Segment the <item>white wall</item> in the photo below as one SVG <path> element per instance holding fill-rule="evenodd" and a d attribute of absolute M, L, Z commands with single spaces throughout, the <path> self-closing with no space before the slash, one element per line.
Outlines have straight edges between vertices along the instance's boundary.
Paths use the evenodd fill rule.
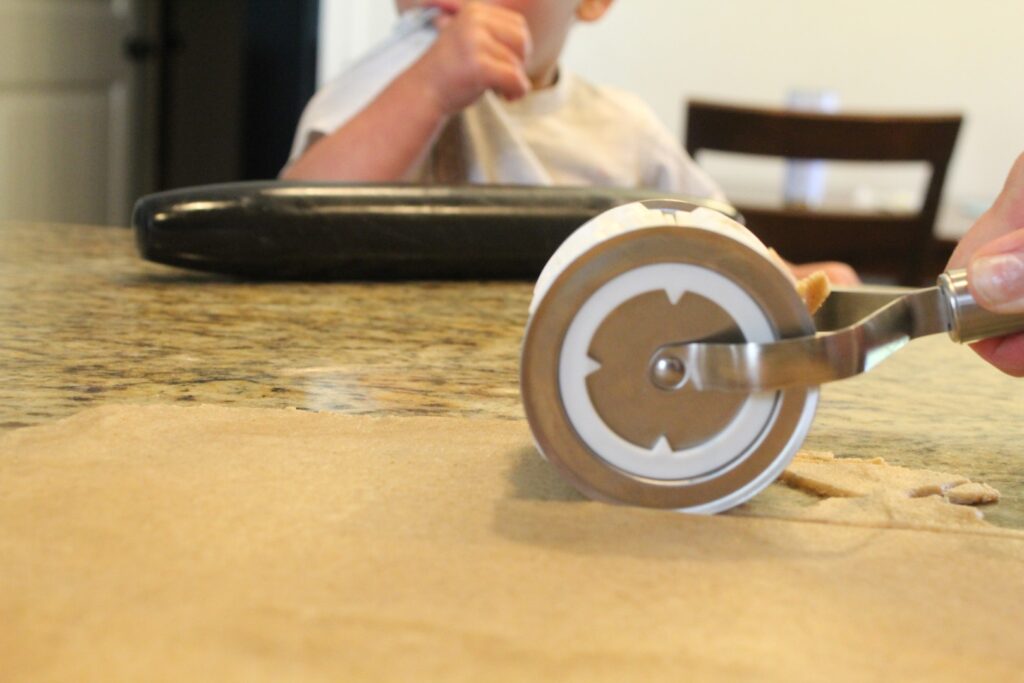
<path fill-rule="evenodd" d="M 930 111 L 963 111 L 966 120 L 947 180 L 946 205 L 941 228 L 946 233 L 963 231 L 971 214 L 992 200 L 1015 156 L 1024 150 L 1024 63 L 1020 46 L 1024 40 L 1024 3 L 1017 0 L 861 0 L 857 3 L 840 0 L 619 0 L 599 25 L 577 27 L 565 55 L 564 65 L 596 81 L 629 89 L 644 97 L 673 132 L 680 135 L 682 102 L 692 96 L 755 104 L 782 105 L 787 92 L 795 88 L 826 88 L 837 91 L 845 110 Z M 345 60 L 368 48 L 385 33 L 394 16 L 392 0 L 323 0 L 321 63 L 325 79 L 339 70 Z M 753 197 L 765 183 L 777 183 L 778 170 L 708 158 L 707 168 L 729 189 L 745 184 Z M 891 178 L 881 175 L 879 195 L 897 205 L 907 201 L 899 183 L 920 176 L 908 171 Z M 865 175 L 834 168 L 829 180 L 864 199 Z"/>

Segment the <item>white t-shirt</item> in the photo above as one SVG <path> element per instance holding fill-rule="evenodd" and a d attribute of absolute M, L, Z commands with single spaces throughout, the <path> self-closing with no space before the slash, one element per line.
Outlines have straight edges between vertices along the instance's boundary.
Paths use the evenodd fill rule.
<path fill-rule="evenodd" d="M 724 198 L 716 184 L 692 160 L 644 102 L 630 93 L 592 84 L 563 70 L 554 86 L 536 91 L 517 101 L 509 103 L 489 91 L 452 121 L 421 165 L 411 171 L 409 179 L 426 182 L 550 185 L 578 185 L 649 188 L 701 198 Z M 418 11 L 404 14 L 388 39 L 315 94 L 301 117 L 290 159 L 295 160 L 316 137 L 332 133 L 370 103 L 392 80 L 420 57 L 437 36 L 430 20 L 434 13 Z"/>

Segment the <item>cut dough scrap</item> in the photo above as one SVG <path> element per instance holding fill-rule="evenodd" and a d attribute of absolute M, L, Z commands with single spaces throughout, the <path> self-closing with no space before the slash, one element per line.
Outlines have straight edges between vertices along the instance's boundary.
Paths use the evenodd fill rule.
<path fill-rule="evenodd" d="M 986 484 L 972 482 L 961 475 L 890 465 L 882 458 L 836 458 L 831 452 L 803 451 L 798 454 L 779 480 L 793 488 L 825 498 L 809 506 L 775 496 L 773 505 L 762 506 L 766 515 L 817 522 L 849 524 L 869 527 L 931 530 L 964 529 L 987 533 L 999 533 L 1000 529 L 987 523 L 981 511 L 969 506 L 998 501 L 1000 493 Z"/>
<path fill-rule="evenodd" d="M 864 459 L 860 458 L 836 458 L 830 453 L 799 453 L 781 477 L 781 481 L 789 485 L 818 495 L 832 497 L 864 497 L 878 490 L 901 494 L 913 498 L 932 495 L 945 495 L 947 491 L 964 484 L 970 483 L 966 477 L 954 474 L 890 465 L 881 458 Z"/>
<path fill-rule="evenodd" d="M 879 489 L 867 496 L 851 498 L 830 498 L 795 512 L 793 518 L 822 522 L 834 523 L 838 521 L 847 524 L 883 528 L 903 528 L 925 530 L 935 530 L 955 528 L 970 529 L 993 529 L 983 518 L 983 514 L 975 508 L 962 505 L 952 505 L 941 496 L 935 495 L 913 498 L 891 490 Z"/>
<path fill-rule="evenodd" d="M 972 505 L 989 504 L 998 502 L 1000 498 L 1000 492 L 995 488 L 983 483 L 968 482 L 949 489 L 945 494 L 946 499 L 950 502 L 959 505 Z"/>

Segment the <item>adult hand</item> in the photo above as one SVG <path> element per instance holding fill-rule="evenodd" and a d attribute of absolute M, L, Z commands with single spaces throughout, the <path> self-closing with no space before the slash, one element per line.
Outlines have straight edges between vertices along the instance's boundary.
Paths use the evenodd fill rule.
<path fill-rule="evenodd" d="M 953 254 L 947 268 L 968 268 L 968 284 L 972 295 L 981 306 L 996 313 L 1024 313 L 1024 154 L 1020 154 L 1013 166 L 1002 190 L 992 207 L 983 214 L 963 238 Z M 1024 333 L 994 339 L 984 340 L 971 345 L 985 360 L 1007 373 L 1019 377 L 1024 376 Z"/>

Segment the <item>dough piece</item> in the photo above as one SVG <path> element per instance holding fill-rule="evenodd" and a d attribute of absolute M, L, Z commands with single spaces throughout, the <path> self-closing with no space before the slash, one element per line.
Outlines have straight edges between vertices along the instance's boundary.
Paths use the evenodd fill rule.
<path fill-rule="evenodd" d="M 954 487 L 970 482 L 961 475 L 890 465 L 882 458 L 863 459 L 859 458 L 836 458 L 830 453 L 819 452 L 811 454 L 798 453 L 789 467 L 780 477 L 781 481 L 789 485 L 818 495 L 832 497 L 862 497 L 879 490 L 901 494 L 912 498 L 933 495 L 942 495 Z"/>
<path fill-rule="evenodd" d="M 1000 498 L 1000 492 L 995 488 L 983 483 L 968 482 L 954 487 L 945 492 L 946 499 L 951 503 L 959 505 L 972 505 L 989 504 L 998 502 Z"/>
<path fill-rule="evenodd" d="M 0 679 L 14 681 L 244 680 L 249 681 L 618 681 L 971 680 L 1018 680 L 1024 665 L 1019 633 L 1024 539 L 965 527 L 939 533 L 769 519 L 686 515 L 585 501 L 539 458 L 523 420 L 449 418 L 380 418 L 280 410 L 119 406 L 90 410 L 58 423 L 0 434 Z M 865 503 L 847 499 L 823 502 L 822 506 Z"/>
<path fill-rule="evenodd" d="M 816 271 L 810 275 L 796 282 L 796 288 L 798 293 L 812 315 L 817 312 L 831 293 L 830 283 L 826 274 L 824 271 Z"/>

